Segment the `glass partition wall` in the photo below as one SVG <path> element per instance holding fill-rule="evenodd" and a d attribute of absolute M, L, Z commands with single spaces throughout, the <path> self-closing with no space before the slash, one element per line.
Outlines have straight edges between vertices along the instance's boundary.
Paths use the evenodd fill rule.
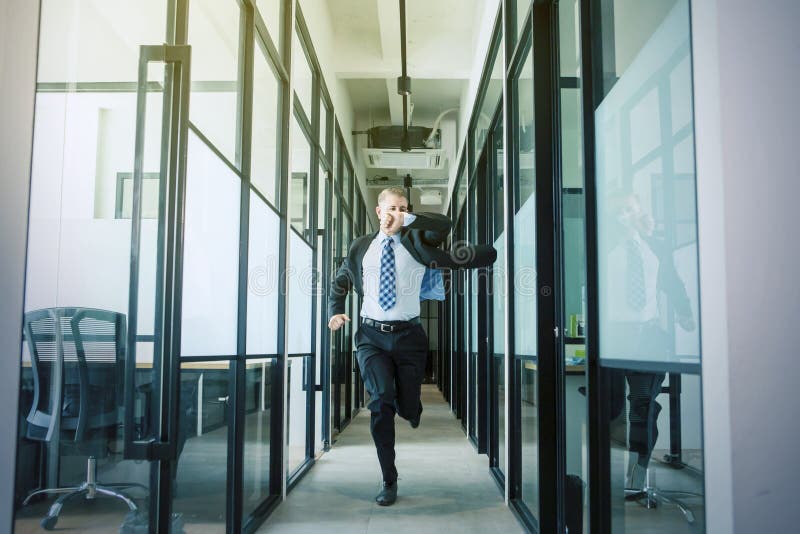
<path fill-rule="evenodd" d="M 46 0 L 42 1 L 23 341 L 15 529 L 28 532 L 41 527 L 86 532 L 128 529 L 156 532 L 253 531 L 306 470 L 329 439 L 327 369 L 324 304 L 319 288 L 332 263 L 335 211 L 330 198 L 345 179 L 332 170 L 334 112 L 301 14 L 289 0 L 153 0 L 145 3 Z M 94 475 L 120 497 L 100 497 L 90 510 L 80 498 L 54 502 L 62 493 L 35 491 L 79 485 Z M 363 201 L 350 197 L 348 208 L 347 236 L 363 230 Z M 351 191 L 356 178 L 350 165 L 346 179 Z M 340 160 L 349 160 L 344 143 L 339 143 Z"/>
<path fill-rule="evenodd" d="M 500 4 L 460 160 L 467 172 L 457 174 L 448 211 L 456 222 L 450 241 L 492 242 L 500 255 L 493 268 L 469 272 L 463 281 L 454 273 L 444 323 L 451 325 L 451 342 L 441 360 L 443 377 L 449 360 L 456 369 L 465 358 L 467 380 L 443 380 L 441 386 L 457 417 L 466 418 L 465 431 L 525 526 L 533 531 L 643 532 L 656 529 L 673 532 L 704 531 L 704 502 L 694 164 L 688 0 L 623 3 L 610 0 L 505 1 Z M 459 345 L 458 322 L 465 325 L 464 355 Z"/>
<path fill-rule="evenodd" d="M 590 242 L 597 253 L 589 262 L 590 318 L 589 356 L 597 358 L 598 370 L 589 383 L 601 385 L 589 404 L 598 403 L 589 425 L 595 424 L 599 436 L 596 469 L 602 495 L 591 525 L 616 532 L 644 532 L 656 529 L 673 532 L 704 532 L 704 497 L 698 272 L 690 19 L 689 0 L 665 0 L 620 8 L 614 1 L 593 1 L 583 16 L 592 27 L 590 67 L 593 72 L 591 94 L 584 97 L 587 135 L 593 132 L 594 154 L 593 176 L 587 176 L 587 193 L 591 193 Z"/>

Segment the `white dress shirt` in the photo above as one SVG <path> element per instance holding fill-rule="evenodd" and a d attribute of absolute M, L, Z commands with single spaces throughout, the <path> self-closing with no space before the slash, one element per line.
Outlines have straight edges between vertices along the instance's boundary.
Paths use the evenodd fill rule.
<path fill-rule="evenodd" d="M 388 310 L 383 310 L 379 303 L 380 267 L 384 240 L 387 236 L 381 230 L 372 241 L 362 260 L 363 301 L 360 316 L 379 321 L 409 320 L 420 315 L 420 290 L 426 267 L 415 260 L 400 242 L 400 234 L 392 235 L 395 261 L 396 301 L 394 306 Z M 405 227 L 411 223 L 413 219 L 406 214 L 404 222 Z"/>

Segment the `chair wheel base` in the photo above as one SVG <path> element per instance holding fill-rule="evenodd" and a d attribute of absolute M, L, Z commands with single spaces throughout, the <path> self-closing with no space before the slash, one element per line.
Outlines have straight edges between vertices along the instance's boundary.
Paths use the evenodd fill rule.
<path fill-rule="evenodd" d="M 39 522 L 42 528 L 49 531 L 54 529 L 58 520 L 58 516 L 54 516 L 48 515 Z"/>

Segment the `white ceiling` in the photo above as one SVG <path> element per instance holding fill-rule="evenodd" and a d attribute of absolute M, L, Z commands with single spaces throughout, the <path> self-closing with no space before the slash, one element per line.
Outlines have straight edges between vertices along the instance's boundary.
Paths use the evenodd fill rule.
<path fill-rule="evenodd" d="M 335 30 L 334 43 L 336 54 L 335 75 L 344 82 L 352 102 L 356 123 L 364 127 L 402 123 L 402 99 L 397 93 L 397 78 L 401 73 L 399 0 L 328 0 L 327 4 Z M 481 20 L 486 0 L 406 0 L 407 69 L 412 81 L 411 101 L 413 105 L 412 124 L 430 126 L 438 113 L 451 108 L 458 108 L 472 72 L 477 34 L 485 21 Z M 438 171 L 414 172 L 413 177 L 442 178 L 442 192 L 446 193 L 448 169 Z M 406 173 L 388 169 L 367 169 L 367 178 L 383 175 L 395 178 Z M 374 198 L 381 186 L 368 186 Z"/>
<path fill-rule="evenodd" d="M 450 107 L 457 107 L 465 84 L 468 80 L 472 69 L 475 34 L 485 0 L 406 0 L 408 74 L 412 79 L 412 99 L 415 114 L 430 116 Z M 402 123 L 402 114 L 393 109 L 401 101 L 396 92 L 396 79 L 401 73 L 399 2 L 395 0 L 327 0 L 335 32 L 335 45 L 337 52 L 336 76 L 346 81 L 356 113 L 391 113 L 394 122 Z"/>

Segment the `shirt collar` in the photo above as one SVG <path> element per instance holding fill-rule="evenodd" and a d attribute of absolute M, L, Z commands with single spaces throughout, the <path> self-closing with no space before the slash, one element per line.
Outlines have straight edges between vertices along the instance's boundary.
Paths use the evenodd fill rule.
<path fill-rule="evenodd" d="M 377 237 L 380 243 L 383 243 L 384 239 L 389 236 L 386 234 L 381 230 L 378 231 Z M 400 240 L 400 235 L 401 234 L 397 233 L 392 236 L 391 236 L 395 244 L 399 244 Z"/>

